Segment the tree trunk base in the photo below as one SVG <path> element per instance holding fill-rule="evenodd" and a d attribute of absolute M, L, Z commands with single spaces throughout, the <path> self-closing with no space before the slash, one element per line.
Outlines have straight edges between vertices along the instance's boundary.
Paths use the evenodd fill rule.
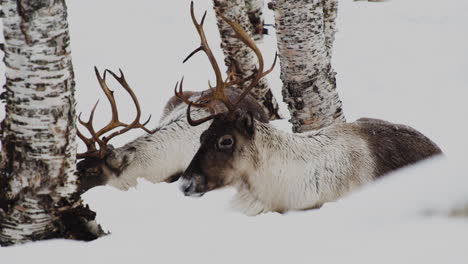
<path fill-rule="evenodd" d="M 96 213 L 91 210 L 88 205 L 83 205 L 77 194 L 68 199 L 63 199 L 57 203 L 54 207 L 47 206 L 45 201 L 39 201 L 24 197 L 23 199 L 14 201 L 1 201 L 2 207 L 0 210 L 0 245 L 3 247 L 26 242 L 50 239 L 69 239 L 85 241 L 91 241 L 107 234 L 95 221 Z M 45 222 L 35 221 L 39 218 Z M 36 230 L 31 233 L 30 230 Z"/>

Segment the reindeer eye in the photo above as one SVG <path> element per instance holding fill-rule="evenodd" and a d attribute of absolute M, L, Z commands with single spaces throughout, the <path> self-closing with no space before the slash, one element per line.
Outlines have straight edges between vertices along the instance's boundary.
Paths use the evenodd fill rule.
<path fill-rule="evenodd" d="M 230 135 L 225 135 L 221 137 L 220 137 L 218 141 L 218 146 L 220 149 L 224 149 L 231 148 L 233 146 L 234 140 L 232 136 Z"/>

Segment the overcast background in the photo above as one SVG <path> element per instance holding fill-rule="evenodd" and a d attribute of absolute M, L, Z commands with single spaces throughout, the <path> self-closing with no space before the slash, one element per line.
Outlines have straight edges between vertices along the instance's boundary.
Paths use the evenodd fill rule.
<path fill-rule="evenodd" d="M 437 158 L 398 172 L 318 210 L 283 214 L 270 213 L 251 218 L 232 211 L 227 207 L 234 190 L 221 190 L 210 193 L 199 199 L 184 197 L 174 184 L 151 184 L 142 180 L 137 188 L 124 192 L 108 187 L 98 187 L 84 194 L 84 199 L 97 213 L 97 221 L 113 234 L 90 243 L 59 240 L 40 242 L 0 249 L 0 263 L 182 263 L 251 263 L 255 262 L 326 263 L 468 263 L 468 218 L 446 217 L 454 210 L 468 204 L 467 146 L 468 41 L 468 0 L 395 0 L 384 3 L 367 3 L 341 0 L 339 6 L 338 27 L 332 64 L 337 72 L 339 92 L 348 122 L 363 117 L 375 117 L 412 126 L 434 140 L 446 154 L 446 158 Z M 76 76 L 77 111 L 87 113 L 98 98 L 104 98 L 94 75 L 93 66 L 115 70 L 121 67 L 139 99 L 144 115 L 153 114 L 152 126 L 156 126 L 164 104 L 172 94 L 175 82 L 185 75 L 185 90 L 205 90 L 213 74 L 206 57 L 200 54 L 184 65 L 182 59 L 200 44 L 189 15 L 189 0 L 168 1 L 70 0 L 68 4 L 73 63 Z M 196 13 L 201 17 L 203 10 L 209 10 L 205 26 L 210 45 L 221 64 L 223 58 L 211 0 L 195 1 Z M 116 94 L 122 118 L 132 119 L 134 112 L 133 104 L 115 82 L 110 82 Z M 260 46 L 268 66 L 276 49 L 275 31 L 272 27 Z M 281 84 L 278 65 L 268 79 L 285 115 L 289 115 L 281 98 Z M 94 123 L 103 124 L 109 119 L 109 107 L 102 99 Z M 141 134 L 138 130 L 114 140 L 112 144 L 119 146 Z M 290 131 L 290 126 L 286 119 L 273 123 L 279 128 Z M 274 24 L 273 14 L 265 8 L 265 23 Z M 0 118 L 5 114 L 2 105 Z M 2 64 L 0 77 L 4 79 Z"/>

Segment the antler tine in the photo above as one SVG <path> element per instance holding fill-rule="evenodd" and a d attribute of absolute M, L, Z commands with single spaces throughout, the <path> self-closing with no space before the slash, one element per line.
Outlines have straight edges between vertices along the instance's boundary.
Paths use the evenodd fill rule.
<path fill-rule="evenodd" d="M 203 50 L 202 47 L 198 47 L 198 48 L 191 52 L 183 61 L 183 63 L 184 63 L 190 59 L 193 55 L 202 50 Z"/>
<path fill-rule="evenodd" d="M 86 122 L 81 119 L 81 113 L 78 117 L 78 122 L 87 129 L 91 136 L 91 138 L 85 137 L 78 129 L 77 132 L 78 137 L 87 145 L 87 151 L 84 153 L 77 154 L 77 158 L 97 158 L 101 159 L 105 157 L 107 148 L 107 143 L 116 136 L 135 128 L 140 128 L 151 134 L 155 133 L 156 131 L 151 131 L 144 126 L 151 120 L 151 115 L 143 124 L 140 122 L 141 112 L 140 106 L 137 98 L 135 94 L 128 84 L 122 71 L 119 68 L 120 76 L 118 76 L 113 72 L 109 70 L 105 70 L 102 77 L 96 66 L 95 68 L 95 72 L 102 91 L 104 92 L 111 106 L 112 114 L 111 121 L 103 128 L 96 132 L 93 126 L 93 122 L 94 116 L 98 102 L 94 106 L 91 111 L 89 118 Z M 106 83 L 106 75 L 107 73 L 111 74 L 120 84 L 125 89 L 132 99 L 136 108 L 136 118 L 129 124 L 124 123 L 119 120 L 118 112 L 116 102 L 112 90 L 109 89 Z M 125 127 L 107 136 L 99 138 L 106 133 L 119 127 Z M 99 146 L 99 149 L 96 148 L 96 142 Z"/>
<path fill-rule="evenodd" d="M 226 87 L 228 87 L 228 85 L 226 85 L 230 82 L 229 81 L 233 80 L 234 75 L 235 75 L 234 71 L 230 69 L 229 71 L 228 69 L 228 73 L 224 82 Z"/>
<path fill-rule="evenodd" d="M 255 70 L 252 74 L 244 78 L 240 79 L 235 79 L 231 81 L 226 83 L 226 87 L 230 87 L 231 86 L 236 85 L 247 82 L 248 81 L 254 78 L 257 73 L 257 70 Z"/>
<path fill-rule="evenodd" d="M 204 98 L 209 101 L 212 100 L 217 100 L 223 103 L 229 110 L 233 110 L 234 108 L 231 102 L 224 92 L 225 86 L 219 66 L 208 44 L 204 31 L 203 26 L 207 14 L 206 10 L 199 24 L 195 17 L 194 8 L 194 4 L 192 0 L 190 7 L 191 18 L 200 38 L 200 46 L 193 51 L 185 58 L 183 62 L 185 62 L 198 52 L 203 51 L 207 56 L 214 71 L 216 79 L 216 85 L 214 89 L 208 81 L 208 85 L 212 92 L 212 95 L 208 98 Z M 183 86 L 183 76 L 181 81 L 176 83 L 174 90 L 176 96 L 187 104 L 188 104 L 187 113 L 187 119 L 189 123 L 193 126 L 195 126 L 214 118 L 216 115 L 211 115 L 207 117 L 195 121 L 191 119 L 190 114 L 190 110 L 192 106 L 201 108 L 202 107 L 207 107 L 207 104 L 197 103 L 191 101 L 183 96 L 182 88 Z M 179 88 L 177 91 L 177 86 Z"/>
<path fill-rule="evenodd" d="M 77 127 L 77 134 L 80 139 L 84 142 L 88 150 L 84 153 L 76 155 L 79 158 L 85 157 L 87 155 L 95 156 L 99 156 L 100 152 L 97 151 L 95 144 L 96 142 L 101 147 L 105 145 L 99 138 L 95 132 L 93 125 L 93 122 L 95 111 L 99 102 L 99 100 L 98 100 L 93 107 L 87 122 L 83 121 L 81 118 L 81 112 L 78 116 L 78 119 L 79 123 L 85 127 L 87 129 L 91 136 L 91 138 L 86 138 Z"/>
<path fill-rule="evenodd" d="M 142 125 L 142 126 L 146 126 L 144 125 L 148 124 L 152 117 L 151 113 L 148 118 Z"/>
<path fill-rule="evenodd" d="M 210 49 L 208 44 L 206 38 L 203 27 L 203 23 L 204 23 L 207 12 L 205 10 L 205 12 L 200 23 L 198 23 L 195 17 L 194 10 L 194 5 L 192 0 L 190 8 L 191 16 L 192 21 L 199 35 L 201 43 L 199 47 L 196 49 L 185 58 L 183 62 L 185 62 L 191 57 L 195 54 L 200 51 L 204 51 L 208 57 L 213 68 L 214 69 L 217 80 L 217 82 L 221 83 L 222 81 L 222 75 L 216 60 Z"/>
<path fill-rule="evenodd" d="M 92 140 L 85 137 L 77 127 L 77 132 L 76 130 L 77 135 L 85 144 L 88 149 L 89 149 L 94 147 L 95 149 L 94 143 L 93 145 Z M 81 116 L 81 113 L 80 114 Z"/>
<path fill-rule="evenodd" d="M 83 121 L 81 118 L 81 112 L 78 116 L 78 119 L 79 123 L 85 127 L 88 131 L 92 137 L 91 140 L 95 138 L 95 134 L 94 128 L 92 123 L 93 123 L 94 116 L 96 108 L 99 102 L 99 99 L 95 104 L 92 109 L 89 117 L 87 122 Z"/>
<path fill-rule="evenodd" d="M 213 93 L 213 98 L 218 100 L 222 102 L 230 109 L 232 108 L 232 103 L 228 99 L 224 92 L 225 85 L 224 84 L 221 71 L 217 62 L 209 46 L 204 32 L 203 25 L 206 15 L 206 11 L 204 14 L 200 23 L 198 23 L 195 17 L 194 10 L 194 5 L 192 0 L 191 4 L 190 9 L 192 21 L 198 33 L 201 42 L 200 46 L 191 53 L 188 56 L 184 61 L 186 61 L 195 54 L 200 51 L 204 51 L 207 56 L 214 71 L 216 79 L 216 88 Z"/>
<path fill-rule="evenodd" d="M 184 77 L 182 77 L 180 82 L 181 83 L 177 82 L 174 89 L 175 96 L 182 100 L 184 102 L 188 105 L 192 104 L 194 106 L 199 108 L 206 107 L 206 104 L 196 103 L 190 100 L 183 95 L 183 85 Z M 180 89 L 177 89 L 178 88 Z"/>
<path fill-rule="evenodd" d="M 77 127 L 77 135 L 85 144 L 88 150 L 89 151 L 96 150 L 94 143 L 93 138 L 86 138 Z M 79 123 L 83 125 L 88 130 L 90 134 L 93 134 L 94 130 L 92 127 L 92 122 L 90 128 L 88 125 L 90 122 L 91 121 L 85 122 L 81 120 L 81 113 L 78 115 L 78 119 Z M 92 111 L 90 116 L 90 120 L 91 120 L 93 115 L 94 115 L 94 112 Z M 93 106 L 93 110 L 95 109 L 99 101 L 97 102 L 96 102 L 94 108 Z"/>
<path fill-rule="evenodd" d="M 201 26 L 199 27 L 203 27 L 204 22 L 206 17 L 207 11 L 205 11 L 203 16 L 199 25 Z M 192 0 L 192 4 L 193 6 L 193 2 Z M 194 17 L 193 15 L 192 18 Z"/>
<path fill-rule="evenodd" d="M 106 76 L 106 72 L 105 70 L 102 78 L 99 72 L 99 71 L 96 66 L 94 68 L 96 76 L 100 85 L 101 89 L 105 94 L 110 104 L 111 108 L 111 121 L 108 125 L 101 129 L 97 132 L 99 138 L 102 134 L 103 134 L 113 129 L 113 124 L 117 122 L 118 122 L 119 118 L 115 98 L 113 94 L 114 92 L 108 88 L 106 81 L 105 82 Z"/>
<path fill-rule="evenodd" d="M 235 33 L 234 37 L 238 39 L 253 50 L 257 57 L 259 65 L 257 71 L 253 75 L 246 78 L 245 81 L 252 79 L 248 87 L 244 89 L 243 93 L 239 96 L 233 105 L 235 109 L 238 105 L 253 88 L 257 85 L 261 78 L 271 72 L 276 62 L 276 56 L 272 67 L 267 71 L 263 73 L 264 65 L 263 56 L 253 40 L 249 36 L 242 28 L 239 24 L 229 20 L 223 15 L 219 12 L 218 14 L 225 22 L 231 26 Z M 238 81 L 231 82 L 231 85 L 241 83 L 242 80 Z"/>
<path fill-rule="evenodd" d="M 197 120 L 193 120 L 191 117 L 191 106 L 194 104 L 190 103 L 187 108 L 187 113 L 186 111 L 187 119 L 188 123 L 192 126 L 197 126 L 216 117 L 218 115 L 210 115 L 206 117 Z"/>
<path fill-rule="evenodd" d="M 243 83 L 249 81 L 255 77 L 258 73 L 258 71 L 259 70 L 255 69 L 254 73 L 244 78 L 228 82 L 227 84 L 226 82 L 226 87 Z M 264 77 L 271 72 L 272 72 L 275 67 L 277 58 L 278 58 L 278 53 L 275 53 L 275 57 L 271 66 L 267 71 L 263 72 L 261 76 L 260 75 L 260 79 Z"/>
<path fill-rule="evenodd" d="M 103 140 L 106 143 L 111 139 L 116 136 L 124 133 L 132 129 L 136 128 L 140 128 L 149 133 L 153 134 L 157 131 L 150 131 L 143 125 L 150 121 L 148 120 L 142 125 L 140 121 L 141 113 L 139 102 L 135 94 L 127 82 L 123 73 L 119 68 L 120 76 L 118 76 L 110 70 L 106 69 L 105 71 L 112 75 L 121 85 L 125 89 L 132 99 L 135 105 L 136 109 L 136 116 L 134 120 L 130 124 L 126 124 L 116 120 L 114 128 L 120 126 L 124 126 L 124 128 L 118 131 L 113 132 L 111 135 L 105 137 Z"/>
<path fill-rule="evenodd" d="M 138 122 L 140 118 L 141 114 L 140 106 L 135 94 L 126 81 L 125 77 L 121 69 L 119 69 L 120 77 L 115 74 L 115 73 L 108 69 L 106 69 L 105 72 L 111 74 L 127 92 L 131 97 L 136 107 L 136 116 L 134 122 Z"/>
<path fill-rule="evenodd" d="M 214 87 L 212 87 L 210 82 L 208 79 L 208 86 L 211 91 L 214 92 Z"/>
<path fill-rule="evenodd" d="M 200 37 L 201 42 L 200 46 L 191 53 L 188 56 L 184 61 L 186 61 L 199 51 L 204 51 L 208 57 L 216 75 L 216 85 L 213 89 L 209 83 L 209 86 L 212 91 L 212 96 L 204 99 L 211 100 L 217 100 L 223 103 L 228 109 L 230 113 L 233 113 L 237 106 L 258 83 L 261 78 L 271 72 L 276 62 L 276 55 L 272 68 L 263 73 L 264 63 L 262 54 L 254 42 L 249 36 L 241 27 L 240 25 L 229 20 L 221 14 L 217 13 L 234 31 L 236 39 L 237 38 L 254 51 L 258 59 L 258 69 L 254 71 L 254 73 L 246 78 L 238 80 L 232 80 L 233 72 L 229 71 L 227 78 L 223 81 L 221 72 L 212 52 L 209 47 L 203 29 L 203 25 L 206 15 L 206 11 L 200 23 L 198 23 L 195 17 L 194 10 L 194 5 L 192 0 L 190 8 L 192 21 L 195 26 Z M 177 90 L 178 82 L 174 88 L 176 96 L 189 105 L 187 109 L 187 117 L 188 121 L 192 126 L 200 124 L 214 118 L 217 115 L 212 115 L 195 121 L 191 119 L 190 110 L 192 106 L 203 107 L 207 105 L 194 103 L 183 96 L 182 89 L 183 77 Z M 251 81 L 249 85 L 237 99 L 233 104 L 225 93 L 225 89 L 230 86 L 242 83 L 247 81 Z"/>
<path fill-rule="evenodd" d="M 95 104 L 91 111 L 90 116 L 87 122 L 81 121 L 81 113 L 78 117 L 78 121 L 87 129 L 91 136 L 91 138 L 86 138 L 78 129 L 77 134 L 83 141 L 87 147 L 88 150 L 84 153 L 77 154 L 77 158 L 95 157 L 100 158 L 104 157 L 107 141 L 100 139 L 100 136 L 109 131 L 117 127 L 126 125 L 119 121 L 117 108 L 114 96 L 113 91 L 109 89 L 106 83 L 106 70 L 102 76 L 96 66 L 94 68 L 96 77 L 101 88 L 110 103 L 112 116 L 110 122 L 103 128 L 96 132 L 93 126 L 93 121 L 96 108 L 99 101 Z M 96 149 L 95 143 L 99 145 L 99 150 Z"/>
<path fill-rule="evenodd" d="M 85 157 L 84 154 L 94 153 L 97 151 L 95 147 L 94 142 L 92 139 L 87 138 L 80 132 L 78 128 L 77 128 L 76 132 L 78 137 L 84 142 L 87 148 L 87 151 L 84 153 L 77 154 L 77 158 L 83 158 Z"/>
<path fill-rule="evenodd" d="M 228 87 L 239 84 L 244 83 L 252 79 L 258 74 L 258 70 L 255 69 L 253 73 L 247 77 L 240 79 L 234 80 L 227 83 L 226 82 L 226 87 Z M 266 71 L 262 73 L 260 79 L 272 72 L 276 64 L 277 58 L 278 56 L 276 52 L 275 55 L 274 60 L 271 67 Z"/>

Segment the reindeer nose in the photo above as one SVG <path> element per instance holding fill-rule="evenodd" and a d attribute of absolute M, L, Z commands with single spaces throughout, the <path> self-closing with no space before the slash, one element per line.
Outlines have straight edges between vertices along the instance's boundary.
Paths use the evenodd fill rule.
<path fill-rule="evenodd" d="M 179 190 L 183 192 L 185 196 L 190 196 L 193 191 L 192 189 L 193 185 L 193 181 L 187 179 L 182 176 L 179 180 Z"/>
<path fill-rule="evenodd" d="M 182 186 L 183 191 L 185 196 L 190 196 L 191 192 L 191 189 L 193 185 L 193 182 L 190 181 L 189 184 L 184 185 L 186 186 Z"/>
<path fill-rule="evenodd" d="M 179 189 L 183 192 L 185 196 L 196 197 L 200 197 L 204 195 L 204 192 L 197 192 L 196 189 L 196 183 L 193 179 L 189 179 L 185 178 L 182 176 L 179 180 Z"/>

